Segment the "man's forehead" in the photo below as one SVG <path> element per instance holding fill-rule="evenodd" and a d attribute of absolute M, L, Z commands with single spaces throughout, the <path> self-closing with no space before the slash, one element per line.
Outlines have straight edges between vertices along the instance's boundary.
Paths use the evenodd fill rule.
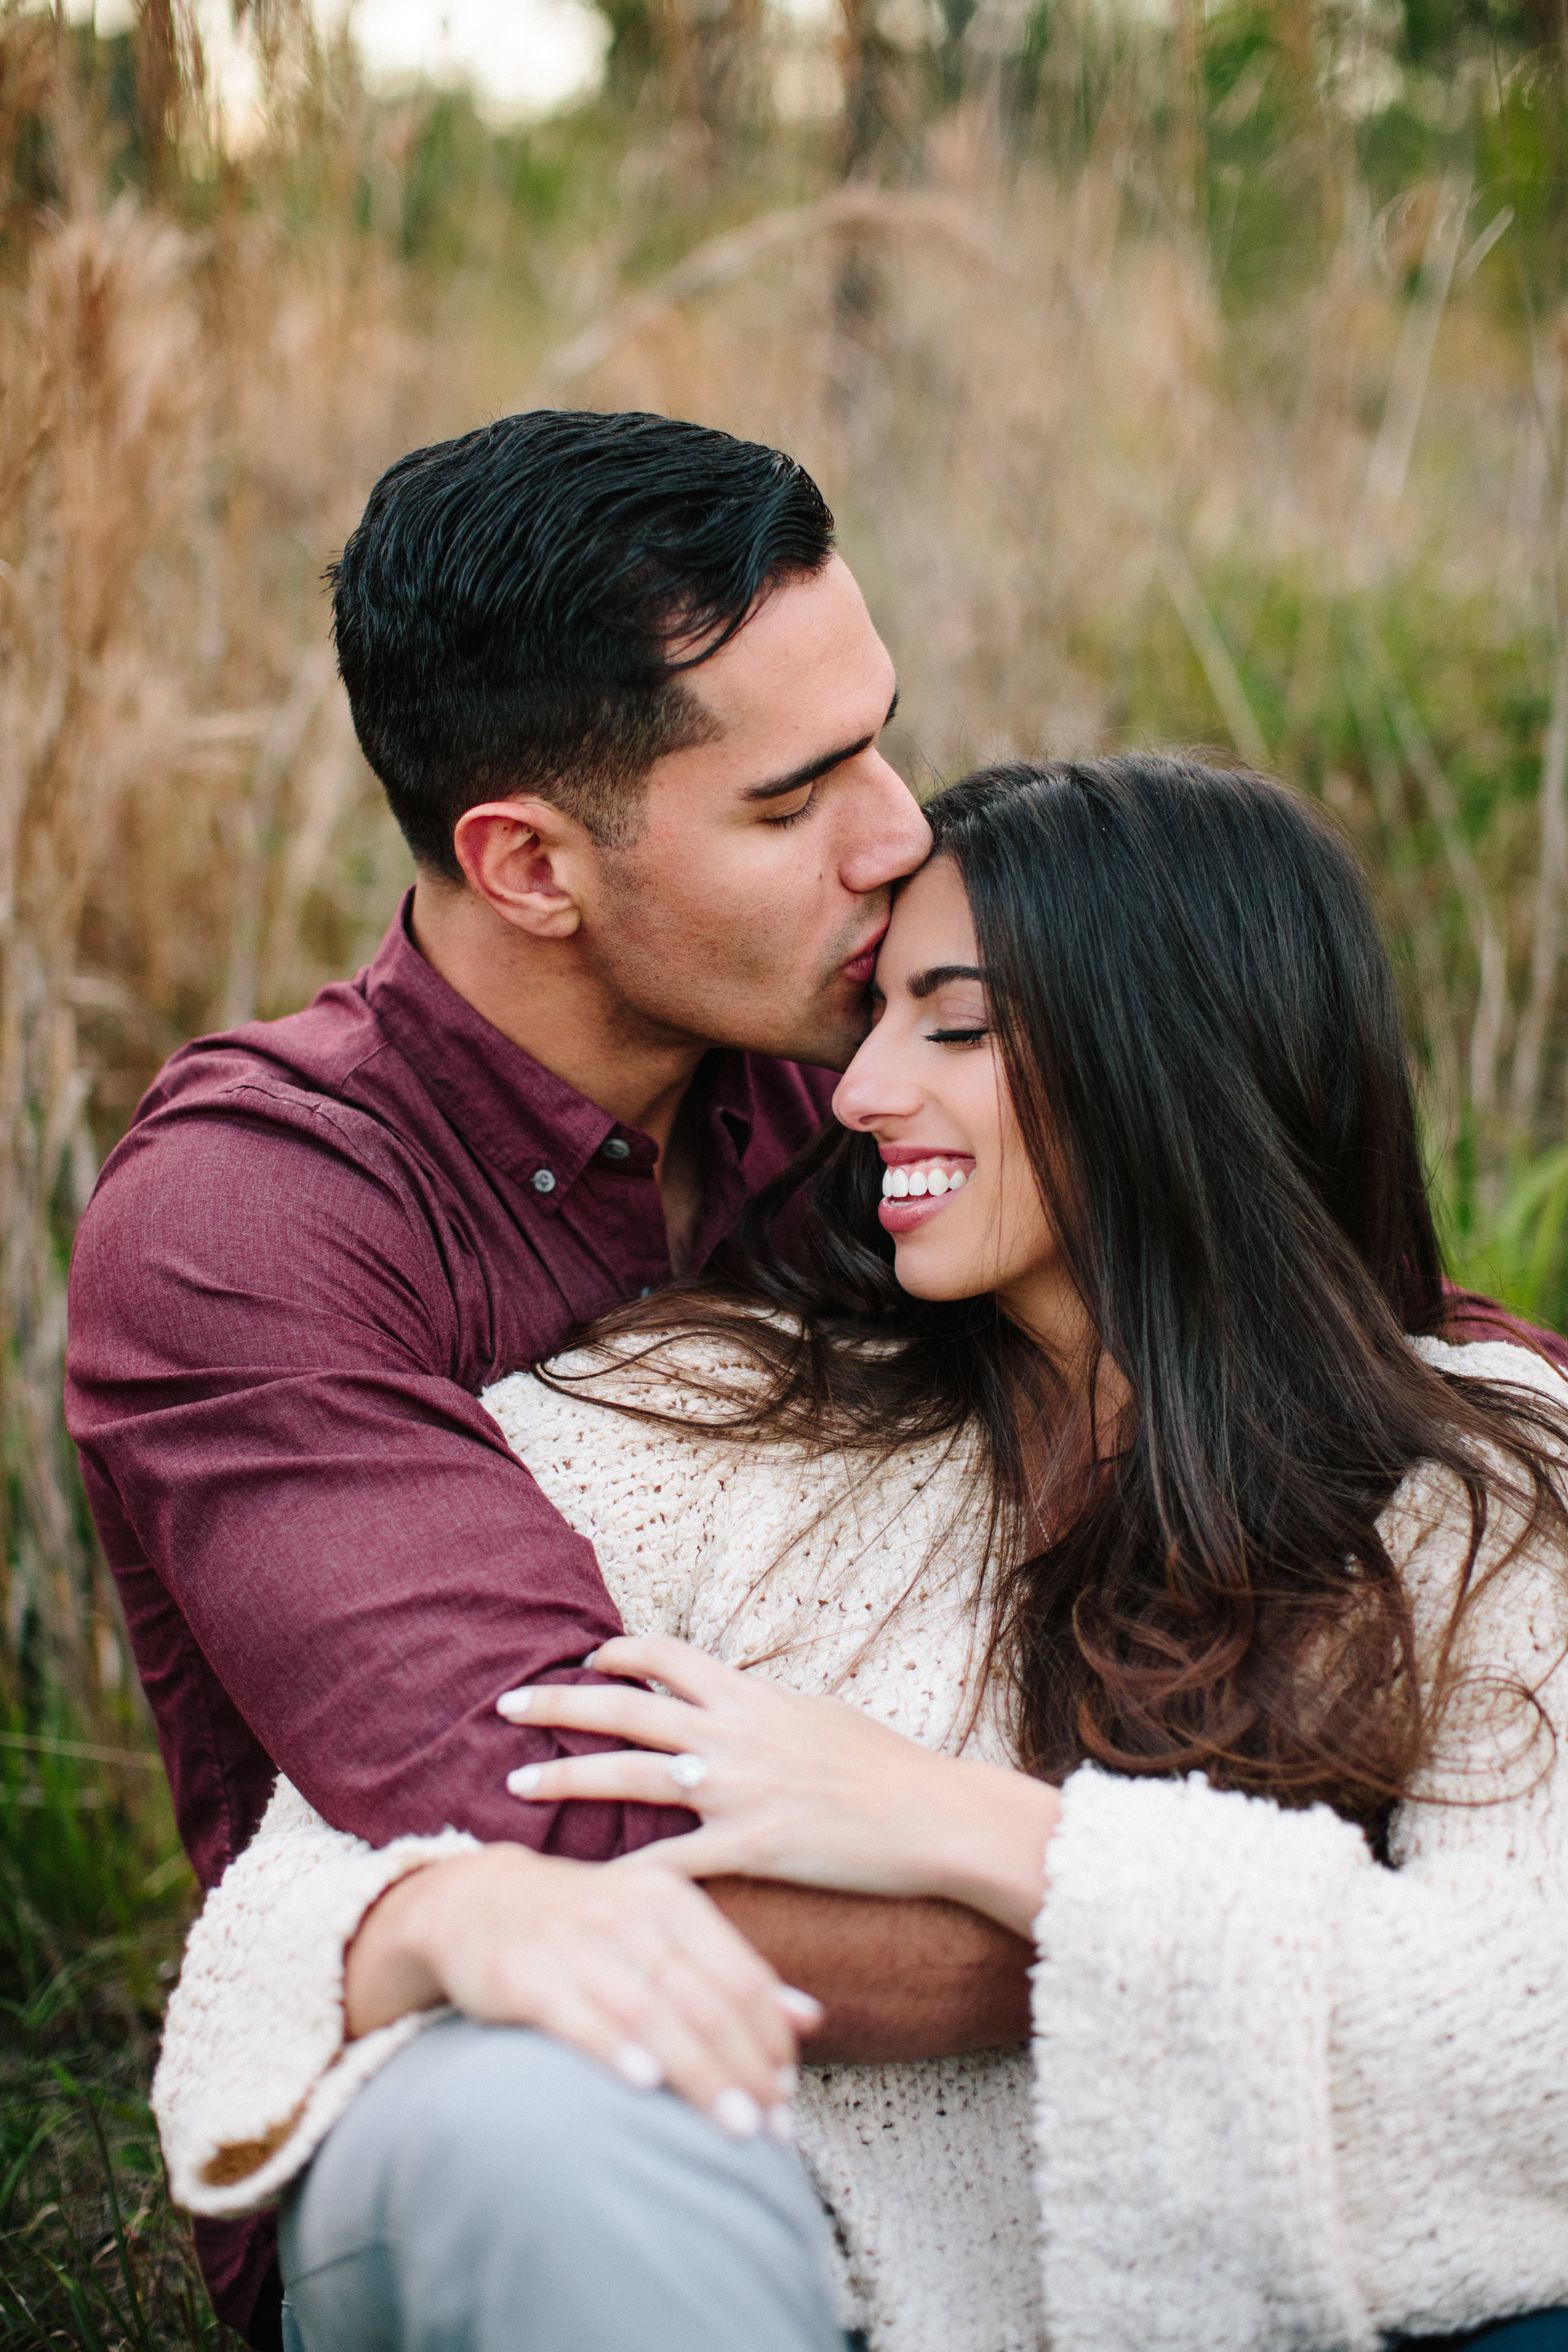
<path fill-rule="evenodd" d="M 726 646 L 686 673 L 688 688 L 725 729 L 754 722 L 773 713 L 806 709 L 825 696 L 868 694 L 874 702 L 882 678 L 891 679 L 892 661 L 878 635 L 854 577 L 840 558 L 835 557 L 817 573 L 787 579 L 767 594 Z"/>

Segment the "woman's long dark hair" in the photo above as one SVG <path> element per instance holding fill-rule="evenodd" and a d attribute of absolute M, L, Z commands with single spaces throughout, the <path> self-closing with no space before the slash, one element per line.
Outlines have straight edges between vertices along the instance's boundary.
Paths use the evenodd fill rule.
<path fill-rule="evenodd" d="M 800 1168 L 760 1202 L 742 1237 L 746 1269 L 737 1286 L 668 1295 L 611 1320 L 619 1332 L 695 1326 L 736 1338 L 767 1377 L 723 1424 L 886 1457 L 910 1441 L 979 1432 L 987 1463 L 992 1655 L 1010 1677 L 1016 1734 L 1026 1768 L 1056 1779 L 1087 1758 L 1133 1774 L 1202 1769 L 1215 1782 L 1301 1804 L 1321 1799 L 1374 1832 L 1428 1753 L 1437 1700 L 1415 1670 L 1411 1606 L 1376 1524 L 1406 1471 L 1426 1460 L 1455 1475 L 1471 1501 L 1470 1585 L 1489 1510 L 1507 1507 L 1523 1534 L 1568 1532 L 1552 1465 L 1563 1428 L 1537 1396 L 1434 1371 L 1406 1336 L 1441 1333 L 1447 1311 L 1392 976 L 1365 887 L 1348 850 L 1310 803 L 1273 781 L 1167 757 L 1130 755 L 1098 761 L 1000 765 L 968 777 L 929 803 L 937 855 L 953 859 L 967 891 L 1014 1108 L 1075 1286 L 1131 1397 L 1107 1459 L 1042 1495 L 1037 1430 L 1063 1426 L 1066 1391 L 992 1298 L 923 1303 L 899 1289 L 877 1213 L 882 1165 L 871 1138 L 838 1136 L 816 1149 L 809 1219 L 783 1242 Z"/>

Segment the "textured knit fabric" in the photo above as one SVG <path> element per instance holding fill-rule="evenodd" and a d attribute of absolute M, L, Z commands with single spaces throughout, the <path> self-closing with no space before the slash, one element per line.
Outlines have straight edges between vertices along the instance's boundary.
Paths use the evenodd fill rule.
<path fill-rule="evenodd" d="M 1069 1780 L 1039 1921 L 1034 2051 L 900 2065 L 807 2070 L 801 2100 L 802 2152 L 834 2217 L 848 2321 L 883 2352 L 1119 2352 L 1149 2343 L 1182 2352 L 1373 2347 L 1381 2330 L 1447 2329 L 1568 2299 L 1568 1818 L 1552 1736 L 1566 1717 L 1564 1562 L 1525 1555 L 1478 1602 L 1438 1768 L 1395 1817 L 1391 1869 L 1341 1822 L 1185 1783 L 1123 1781 L 1087 1769 Z M 976 1629 L 982 1615 L 963 1450 L 912 1449 L 871 1478 L 702 1434 L 680 1369 L 713 1360 L 680 1341 L 655 1366 L 600 1375 L 689 1418 L 679 1433 L 597 1409 L 590 1395 L 515 1377 L 489 1392 L 488 1405 L 563 1515 L 590 1538 L 627 1626 L 675 1633 L 805 1691 L 837 1691 L 914 1739 L 1005 1761 L 1007 1743 L 986 1694 L 975 1708 Z M 382 1855 L 327 1829 L 282 1787 L 257 1841 L 206 1906 L 173 2001 L 154 2098 L 176 2195 L 201 2212 L 234 2212 L 277 2193 L 409 2022 L 343 2047 L 342 1944 L 358 1906 L 436 1843 L 406 1841 Z M 1403 1486 L 1384 1528 L 1413 1594 L 1427 1672 L 1468 1543 L 1468 1509 L 1428 1473 Z M 1568 1401 L 1558 1376 L 1520 1349 L 1421 1347 L 1447 1370 L 1511 1380 Z M 1513 1675 L 1538 1695 L 1523 1708 L 1497 1685 Z M 1496 1513 L 1482 1566 L 1510 1535 Z M 1458 1788 L 1463 1806 L 1426 1801 Z"/>

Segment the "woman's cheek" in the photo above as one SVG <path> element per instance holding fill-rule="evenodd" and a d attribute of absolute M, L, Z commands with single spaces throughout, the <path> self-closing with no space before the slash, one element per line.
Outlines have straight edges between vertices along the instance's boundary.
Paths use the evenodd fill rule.
<path fill-rule="evenodd" d="M 898 1240 L 895 1268 L 899 1281 L 911 1295 L 933 1300 L 974 1297 L 994 1286 L 994 1255 L 991 1225 L 984 1213 L 984 1188 L 972 1179 L 935 1219 Z"/>

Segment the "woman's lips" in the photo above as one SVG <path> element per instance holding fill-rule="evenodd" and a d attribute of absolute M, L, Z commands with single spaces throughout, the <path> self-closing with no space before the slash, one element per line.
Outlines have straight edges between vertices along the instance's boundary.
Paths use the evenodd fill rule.
<path fill-rule="evenodd" d="M 973 1160 L 952 1154 L 939 1154 L 910 1147 L 884 1149 L 884 1187 L 898 1182 L 899 1192 L 885 1190 L 879 1206 L 879 1218 L 885 1231 L 896 1235 L 908 1234 L 940 1213 L 955 1192 L 963 1191 L 973 1174 Z M 904 1185 L 915 1188 L 906 1193 Z"/>
<path fill-rule="evenodd" d="M 906 1234 L 940 1213 L 952 1196 L 949 1194 L 939 1198 L 910 1199 L 883 1198 L 879 1206 L 879 1219 L 884 1230 L 895 1235 Z"/>

